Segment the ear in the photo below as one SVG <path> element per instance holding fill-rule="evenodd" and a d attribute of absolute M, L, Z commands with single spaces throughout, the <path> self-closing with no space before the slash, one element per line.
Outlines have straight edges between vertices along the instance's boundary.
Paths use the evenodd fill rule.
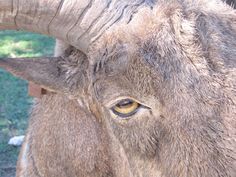
<path fill-rule="evenodd" d="M 4 59 L 0 59 L 0 67 L 1 67 L 16 76 L 34 83 L 50 91 L 58 92 L 64 92 L 67 90 L 66 89 L 63 82 L 62 75 L 58 62 L 61 58 L 60 57 L 54 58 L 50 57 L 52 58 L 30 58 L 8 59 L 10 58 Z"/>

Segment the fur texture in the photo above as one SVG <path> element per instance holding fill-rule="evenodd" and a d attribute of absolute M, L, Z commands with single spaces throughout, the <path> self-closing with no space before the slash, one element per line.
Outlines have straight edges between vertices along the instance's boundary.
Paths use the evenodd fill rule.
<path fill-rule="evenodd" d="M 37 101 L 33 109 L 26 140 L 18 164 L 18 176 L 31 177 L 53 176 L 88 177 L 181 177 L 236 177 L 236 49 L 236 11 L 220 1 L 208 0 L 171 0 L 167 1 L 159 0 L 153 9 L 147 8 L 140 9 L 128 24 L 114 26 L 103 34 L 99 40 L 91 46 L 88 54 L 81 56 L 79 51 L 72 47 L 68 49 L 62 60 L 58 62 L 57 68 L 63 68 L 62 78 L 67 78 L 64 84 L 71 92 L 55 91 L 60 93 L 52 93 Z M 110 111 L 110 106 L 121 98 L 132 98 L 151 109 L 143 109 L 127 119 L 123 119 Z M 86 72 L 77 72 L 83 67 Z M 77 55 L 84 57 L 85 62 L 79 62 L 83 59 Z"/>

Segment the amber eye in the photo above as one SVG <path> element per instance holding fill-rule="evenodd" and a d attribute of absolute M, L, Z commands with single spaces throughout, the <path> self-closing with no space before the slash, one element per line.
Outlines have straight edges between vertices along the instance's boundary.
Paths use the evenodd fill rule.
<path fill-rule="evenodd" d="M 122 100 L 110 109 L 114 112 L 113 113 L 119 116 L 124 118 L 134 115 L 138 110 L 141 105 L 137 102 L 133 100 L 129 99 L 126 99 Z"/>

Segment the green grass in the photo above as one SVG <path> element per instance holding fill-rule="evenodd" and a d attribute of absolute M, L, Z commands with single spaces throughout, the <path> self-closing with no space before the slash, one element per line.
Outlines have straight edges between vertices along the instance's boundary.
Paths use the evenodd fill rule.
<path fill-rule="evenodd" d="M 28 114 L 32 100 L 27 93 L 27 82 L 19 79 L 13 76 L 2 69 L 0 69 L 0 177 L 10 177 L 14 176 L 16 162 L 19 151 L 19 148 L 13 147 L 8 145 L 7 143 L 10 137 L 24 134 L 27 126 Z M 0 58 L 9 57 L 29 57 L 48 56 L 52 56 L 55 42 L 52 38 L 32 33 L 11 31 L 0 31 Z"/>
<path fill-rule="evenodd" d="M 45 36 L 38 35 L 36 34 L 23 32 L 9 31 L 0 31 L 0 56 L 3 57 L 35 57 L 44 55 L 45 56 L 51 56 L 54 48 L 54 40 Z"/>

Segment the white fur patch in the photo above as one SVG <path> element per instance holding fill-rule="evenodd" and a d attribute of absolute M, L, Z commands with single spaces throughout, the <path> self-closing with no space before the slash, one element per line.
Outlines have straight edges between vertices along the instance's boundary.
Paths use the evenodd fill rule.
<path fill-rule="evenodd" d="M 20 168 L 22 171 L 22 172 L 27 169 L 28 161 L 28 152 L 29 148 L 28 141 L 29 138 L 27 136 L 21 150 L 21 159 L 19 159 L 19 162 Z"/>

